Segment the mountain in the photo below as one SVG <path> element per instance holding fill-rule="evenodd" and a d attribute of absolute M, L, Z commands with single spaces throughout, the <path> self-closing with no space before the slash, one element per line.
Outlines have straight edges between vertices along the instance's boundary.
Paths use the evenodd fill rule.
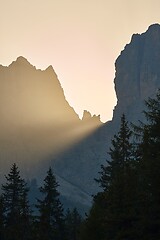
<path fill-rule="evenodd" d="M 143 115 L 142 113 L 145 107 L 144 101 L 150 97 L 154 97 L 158 88 L 160 88 L 160 25 L 155 24 L 150 26 L 146 32 L 142 34 L 134 34 L 131 39 L 131 43 L 127 44 L 115 63 L 115 68 L 116 72 L 114 81 L 117 98 L 117 104 L 114 109 L 112 122 L 110 121 L 102 125 L 97 125 L 97 128 L 76 144 L 70 148 L 58 155 L 56 159 L 51 156 L 50 161 L 51 165 L 53 165 L 56 172 L 59 176 L 73 184 L 84 191 L 89 195 L 95 194 L 99 190 L 97 184 L 93 179 L 99 177 L 98 173 L 100 169 L 101 164 L 106 164 L 106 159 L 109 158 L 108 153 L 112 137 L 119 130 L 120 119 L 123 113 L 125 114 L 128 121 L 133 123 L 137 123 L 139 119 L 143 121 Z M 92 119 L 97 122 L 98 118 L 91 117 L 89 113 L 85 110 L 83 118 L 83 122 L 86 122 Z"/>
<path fill-rule="evenodd" d="M 29 179 L 37 177 L 40 183 L 45 175 L 48 168 L 51 164 L 52 160 L 76 144 L 80 141 L 101 124 L 99 117 L 89 115 L 86 119 L 85 115 L 86 111 L 84 111 L 84 119 L 80 120 L 77 114 L 67 101 L 65 97 L 63 89 L 52 66 L 50 66 L 43 71 L 33 66 L 23 57 L 19 57 L 7 67 L 0 65 L 0 114 L 1 118 L 0 123 L 0 174 L 0 178 L 3 182 L 3 177 L 9 170 L 12 163 L 16 162 L 20 168 L 24 177 Z M 57 177 L 60 181 L 61 189 L 63 188 L 63 192 L 72 192 L 77 193 L 73 197 L 74 201 L 79 196 L 80 201 L 88 206 L 90 203 L 90 196 L 86 194 L 83 190 L 77 187 L 73 183 L 62 177 L 56 172 Z"/>
<path fill-rule="evenodd" d="M 106 163 L 106 159 L 109 158 L 108 153 L 112 137 L 119 130 L 120 119 L 123 113 L 125 114 L 128 121 L 133 123 L 137 123 L 139 119 L 143 121 L 143 115 L 142 113 L 145 107 L 144 101 L 150 97 L 154 97 L 158 88 L 160 88 L 160 25 L 155 24 L 150 26 L 146 32 L 142 34 L 134 34 L 131 39 L 131 43 L 127 44 L 115 63 L 115 68 L 116 72 L 114 81 L 117 98 L 117 104 L 114 109 L 112 121 L 106 123 L 101 126 L 80 142 L 69 151 L 68 151 L 57 159 L 54 163 L 56 170 L 62 177 L 66 178 L 71 182 L 73 182 L 90 194 L 94 194 L 99 188 L 93 179 L 97 177 L 100 170 L 100 165 Z M 90 117 L 90 114 L 86 111 L 83 118 L 86 119 Z"/>
<path fill-rule="evenodd" d="M 114 109 L 112 121 L 102 124 L 99 116 L 92 116 L 86 109 L 81 120 L 65 98 L 63 89 L 51 65 L 44 71 L 37 69 L 33 66 L 24 58 L 20 57 L 10 65 L 8 67 L 0 66 L 0 114 L 1 118 L 0 123 L 0 177 L 7 173 L 12 163 L 17 162 L 24 176 L 30 179 L 37 177 L 38 184 L 41 183 L 49 166 L 52 166 L 60 185 L 60 189 L 63 199 L 67 206 L 75 205 L 84 210 L 88 209 L 91 204 L 91 195 L 98 191 L 98 187 L 94 180 L 98 175 L 101 166 L 108 157 L 107 153 L 109 149 L 111 140 L 113 136 L 118 130 L 121 116 L 124 113 L 129 122 L 135 123 L 139 120 L 143 120 L 144 101 L 149 97 L 153 97 L 160 86 L 160 24 L 155 24 L 150 26 L 145 33 L 133 35 L 130 43 L 126 45 L 124 49 L 116 60 L 115 67 L 116 72 L 114 81 L 117 98 L 117 104 Z"/>
<path fill-rule="evenodd" d="M 18 57 L 16 61 L 12 62 L 10 66 L 6 67 L 0 66 L 0 86 L 1 84 L 0 93 L 0 110 L 3 115 L 3 120 L 8 122 L 12 119 L 12 123 L 14 122 L 15 125 L 19 125 L 44 123 L 52 121 L 59 123 L 59 121 L 66 123 L 67 120 L 74 121 L 78 121 L 78 116 L 73 109 L 69 105 L 65 98 L 63 90 L 57 77 L 51 65 L 45 71 L 38 70 L 33 66 L 23 57 Z"/>
<path fill-rule="evenodd" d="M 143 117 L 142 112 L 144 109 L 144 101 L 149 97 L 154 97 L 158 88 L 160 88 L 160 24 L 152 24 L 145 33 L 139 34 L 134 34 L 131 39 L 131 42 L 125 46 L 124 50 L 122 51 L 120 55 L 117 59 L 115 65 L 116 72 L 114 81 L 117 98 L 117 104 L 114 111 L 113 120 L 116 121 L 120 117 L 122 113 L 125 113 L 129 121 L 135 122 Z"/>
<path fill-rule="evenodd" d="M 78 123 L 79 119 L 78 116 L 65 99 L 64 93 L 59 81 L 52 67 L 50 65 L 45 71 L 38 70 L 33 66 L 23 57 L 18 57 L 17 60 L 12 63 L 9 67 L 0 66 L 0 117 L 1 115 L 0 128 L 1 135 L 0 138 L 0 157 L 2 165 L 8 167 L 9 164 L 14 161 L 24 165 L 26 170 L 28 168 L 30 163 L 34 161 L 39 161 L 40 156 L 44 157 L 51 149 L 57 149 L 64 144 L 61 136 L 62 130 L 67 139 L 69 128 L 71 128 L 70 123 Z"/>
<path fill-rule="evenodd" d="M 152 24 L 147 30 L 147 31 L 141 34 L 133 34 L 130 43 L 125 46 L 116 60 L 115 65 L 115 77 L 114 82 L 115 86 L 115 90 L 117 98 L 117 103 L 114 109 L 112 121 L 106 123 L 101 127 L 101 131 L 103 132 L 106 145 L 102 142 L 102 149 L 106 149 L 106 154 L 106 158 L 110 158 L 107 154 L 109 150 L 111 141 L 114 135 L 119 129 L 121 117 L 124 113 L 129 123 L 139 124 L 139 120 L 143 122 L 145 120 L 143 112 L 145 109 L 145 102 L 149 97 L 154 98 L 157 92 L 160 87 L 160 24 Z M 107 164 L 102 160 L 104 159 L 101 155 L 101 164 Z"/>

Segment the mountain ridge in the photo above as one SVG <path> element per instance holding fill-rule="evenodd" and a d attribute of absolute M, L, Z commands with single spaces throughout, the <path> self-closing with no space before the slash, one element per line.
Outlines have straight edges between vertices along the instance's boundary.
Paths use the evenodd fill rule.
<path fill-rule="evenodd" d="M 58 178 L 64 183 L 61 192 L 65 192 L 69 195 L 76 185 L 76 194 L 75 198 L 79 199 L 79 203 L 83 201 L 81 194 L 82 189 L 90 195 L 94 194 L 98 191 L 98 187 L 94 180 L 98 175 L 101 164 L 106 164 L 107 154 L 110 146 L 111 140 L 118 129 L 122 114 L 126 114 L 126 118 L 129 122 L 136 123 L 143 118 L 144 102 L 149 97 L 154 97 L 158 88 L 160 88 L 160 25 L 156 24 L 149 27 L 145 33 L 133 35 L 129 44 L 127 44 L 115 63 L 115 77 L 114 81 L 117 98 L 117 104 L 114 109 L 113 114 L 113 119 L 105 124 L 101 124 L 99 116 L 92 116 L 88 111 L 84 111 L 82 121 L 65 99 L 64 92 L 55 72 L 52 66 L 50 66 L 44 70 L 38 70 L 33 66 L 23 57 L 18 58 L 18 65 L 16 61 L 9 67 L 0 67 L 0 112 L 1 116 L 0 129 L 1 133 L 0 138 L 0 168 L 4 167 L 3 172 L 6 172 L 9 167 L 11 162 L 15 161 L 19 164 L 23 171 L 24 175 L 31 178 L 37 176 L 41 182 L 48 167 L 52 166 L 55 171 Z M 9 130 L 3 128 L 2 118 L 5 126 L 7 120 L 11 130 L 7 136 L 6 134 Z M 90 201 L 88 201 L 85 207 L 89 206 Z M 24 71 L 26 63 L 28 70 Z M 55 86 L 52 81 L 52 76 L 55 82 Z M 24 68 L 19 69 L 22 64 Z M 20 124 L 23 120 L 25 124 Z M 73 189 L 69 189 L 72 185 Z M 30 115 L 31 119 L 27 116 Z"/>
<path fill-rule="evenodd" d="M 64 91 L 56 74 L 52 66 L 48 66 L 45 70 L 36 69 L 36 67 L 29 63 L 27 59 L 21 56 L 20 56 L 7 67 L 0 65 L 0 113 L 1 117 L 0 126 L 0 166 L 1 170 L 0 179 L 7 173 L 12 163 L 16 162 L 20 168 L 24 178 L 33 178 L 36 176 L 39 180 L 39 184 L 42 180 L 51 162 L 50 158 L 57 159 L 59 154 L 69 149 L 80 141 L 92 131 L 101 124 L 99 117 L 91 116 L 86 121 L 80 120 L 78 115 L 69 104 L 64 94 Z M 64 192 L 71 191 L 71 184 L 68 178 L 65 183 L 66 178 L 59 173 L 57 175 L 61 182 L 68 190 L 63 188 Z M 75 192 L 75 187 L 76 183 L 73 182 L 73 191 L 80 197 L 72 196 L 73 199 L 79 198 L 81 202 L 87 204 L 83 198 L 86 198 L 79 186 L 79 193 L 78 191 L 78 185 Z"/>

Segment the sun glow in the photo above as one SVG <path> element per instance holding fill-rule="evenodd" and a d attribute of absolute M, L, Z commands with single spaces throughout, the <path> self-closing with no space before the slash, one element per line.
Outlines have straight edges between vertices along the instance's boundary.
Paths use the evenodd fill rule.
<path fill-rule="evenodd" d="M 7 67 L 0 66 L 0 87 L 0 113 L 1 117 L 0 132 L 1 132 L 0 139 L 1 148 L 0 155 L 1 159 L 7 159 L 9 165 L 14 162 L 18 163 L 21 167 L 21 164 L 27 173 L 27 169 L 31 169 L 36 167 L 37 163 L 52 156 L 52 158 L 63 153 L 86 138 L 95 131 L 102 124 L 95 117 L 91 117 L 88 119 L 80 120 L 73 108 L 69 105 L 65 98 L 64 93 L 56 74 L 51 66 L 44 71 L 36 69 L 36 67 L 32 66 L 25 58 L 20 57 Z"/>

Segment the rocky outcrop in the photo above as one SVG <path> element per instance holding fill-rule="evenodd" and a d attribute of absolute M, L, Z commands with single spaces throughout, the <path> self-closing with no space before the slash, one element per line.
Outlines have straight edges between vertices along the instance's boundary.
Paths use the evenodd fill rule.
<path fill-rule="evenodd" d="M 94 115 L 92 116 L 90 112 L 86 110 L 84 110 L 82 120 L 84 123 L 87 122 L 88 122 L 92 125 L 93 123 L 94 127 L 96 124 L 97 126 L 102 124 L 101 120 L 100 119 L 100 115 Z"/>
<path fill-rule="evenodd" d="M 113 121 L 117 121 L 123 113 L 125 113 L 129 121 L 135 122 L 139 119 L 142 119 L 142 112 L 144 109 L 144 100 L 148 99 L 148 97 L 153 97 L 160 86 L 160 24 L 155 24 L 150 26 L 146 32 L 142 34 L 135 34 L 133 35 L 130 43 L 126 45 L 125 49 L 121 53 L 117 59 L 115 65 L 116 72 L 115 77 L 115 87 L 117 98 L 117 105 L 114 111 Z"/>
<path fill-rule="evenodd" d="M 82 119 L 83 121 L 87 121 L 91 119 L 92 117 L 91 113 L 89 111 L 85 110 L 84 110 Z"/>

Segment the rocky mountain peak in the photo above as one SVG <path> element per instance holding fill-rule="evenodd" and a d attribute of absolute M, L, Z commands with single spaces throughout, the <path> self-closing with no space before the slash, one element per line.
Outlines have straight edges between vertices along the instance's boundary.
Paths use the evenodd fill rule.
<path fill-rule="evenodd" d="M 36 68 L 34 66 L 30 64 L 30 63 L 25 57 L 21 56 L 18 56 L 20 57 L 16 57 L 18 58 L 10 64 L 9 67 L 16 66 L 17 68 L 17 65 L 20 69 L 20 67 L 24 67 L 29 66 L 27 67 Z"/>
<path fill-rule="evenodd" d="M 27 58 L 20 56 L 7 67 L 1 66 L 0 71 L 0 113 L 3 117 L 2 121 L 7 122 L 15 122 L 16 125 L 25 124 L 41 123 L 46 122 L 67 122 L 72 120 L 75 121 L 79 121 L 79 117 L 71 106 L 70 106 L 65 97 L 63 89 L 59 81 L 57 76 L 54 71 L 52 66 L 50 66 L 44 71 L 38 69 L 28 62 Z"/>
<path fill-rule="evenodd" d="M 82 120 L 85 120 L 83 121 L 88 120 L 91 118 L 92 118 L 92 116 L 90 112 L 86 110 L 84 110 Z"/>
<path fill-rule="evenodd" d="M 83 178 L 81 169 L 89 169 L 85 166 L 92 166 L 94 155 L 90 149 L 97 145 L 98 138 L 89 136 L 99 127 L 100 121 L 99 116 L 92 116 L 89 112 L 85 111 L 83 120 L 81 121 L 76 113 L 66 100 L 63 89 L 57 76 L 52 66 L 50 66 L 44 70 L 37 69 L 23 57 L 19 57 L 7 67 L 0 65 L 0 114 L 1 118 L 0 125 L 0 141 L 1 145 L 0 152 L 0 167 L 1 171 L 0 182 L 14 161 L 16 162 L 22 170 L 22 174 L 27 178 L 37 177 L 41 182 L 42 176 L 47 170 L 49 166 L 54 166 L 55 172 L 59 179 L 64 195 L 69 198 L 69 201 L 77 201 L 84 206 L 89 207 L 91 196 L 81 189 L 81 177 L 85 186 L 85 172 Z M 81 153 L 85 154 L 81 159 Z M 96 154 L 95 159 L 98 159 Z M 84 157 L 86 154 L 88 157 Z M 93 178 L 91 174 L 92 182 Z"/>
<path fill-rule="evenodd" d="M 101 120 L 100 119 L 100 115 L 94 115 L 92 116 L 90 112 L 86 110 L 84 110 L 83 114 L 82 121 L 90 121 L 94 122 L 98 124 L 102 124 Z"/>
<path fill-rule="evenodd" d="M 121 114 L 124 113 L 126 114 L 129 120 L 134 121 L 141 118 L 142 112 L 144 108 L 144 100 L 155 95 L 156 91 L 160 86 L 160 24 L 152 24 L 145 33 L 139 34 L 134 34 L 131 39 L 131 42 L 125 46 L 124 50 L 120 54 L 115 63 L 116 73 L 114 81 L 117 98 L 117 105 L 114 111 L 114 120 L 119 119 Z"/>
<path fill-rule="evenodd" d="M 159 32 L 160 34 L 160 25 L 157 23 L 150 25 L 147 31 L 147 32 L 151 32 L 149 33 L 153 32 L 154 36 L 156 32 Z"/>
<path fill-rule="evenodd" d="M 56 73 L 55 72 L 52 65 L 50 65 L 44 70 L 46 71 L 54 73 L 52 72 Z"/>
<path fill-rule="evenodd" d="M 22 56 L 18 56 L 20 57 L 17 57 L 16 62 L 25 63 L 25 64 L 28 63 L 30 64 L 26 58 Z"/>

